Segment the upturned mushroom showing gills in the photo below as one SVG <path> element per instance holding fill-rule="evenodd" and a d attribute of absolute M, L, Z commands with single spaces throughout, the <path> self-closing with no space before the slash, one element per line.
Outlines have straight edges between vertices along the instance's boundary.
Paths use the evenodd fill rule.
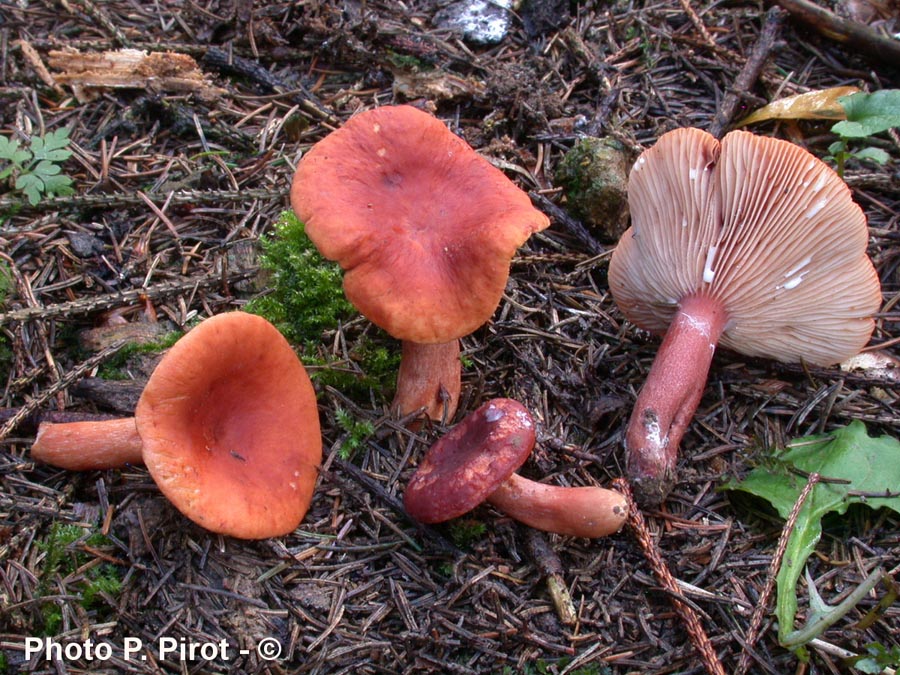
<path fill-rule="evenodd" d="M 595 486 L 567 487 L 538 483 L 515 473 L 530 455 L 535 443 L 535 429 L 533 419 L 527 409 L 515 400 L 499 398 L 487 402 L 468 415 L 429 449 L 404 491 L 404 506 L 410 516 L 423 523 L 438 523 L 463 515 L 485 501 L 516 520 L 534 528 L 566 535 L 591 538 L 609 535 L 619 530 L 624 523 L 627 513 L 625 497 L 619 492 Z"/>
<path fill-rule="evenodd" d="M 626 470 L 643 505 L 661 503 L 674 483 L 678 445 L 698 406 L 717 343 L 744 355 L 826 366 L 855 355 L 869 341 L 881 299 L 879 278 L 866 252 L 868 233 L 866 219 L 844 182 L 824 163 L 794 144 L 737 130 L 719 141 L 702 130 L 686 128 L 668 132 L 638 158 L 629 177 L 629 194 L 632 222 L 611 257 L 608 282 L 616 304 L 630 322 L 664 338 L 636 402 L 625 436 Z"/>
<path fill-rule="evenodd" d="M 459 339 L 488 321 L 498 305 L 507 282 L 511 258 L 531 234 L 550 225 L 547 217 L 533 207 L 527 194 L 447 128 L 440 120 L 409 105 L 379 107 L 359 114 L 313 146 L 298 163 L 291 189 L 291 204 L 321 254 L 343 266 L 345 295 L 369 320 L 403 342 L 393 409 L 402 416 L 423 409 L 431 419 L 450 419 L 457 405 L 460 389 Z"/>
<path fill-rule="evenodd" d="M 31 453 L 34 460 L 72 470 L 104 469 L 144 463 L 164 495 L 185 515 L 208 530 L 246 539 L 261 539 L 290 533 L 300 524 L 310 505 L 323 451 L 315 393 L 305 369 L 278 330 L 261 317 L 241 312 L 229 312 L 207 319 L 185 335 L 165 355 L 148 380 L 133 417 L 115 421 L 41 424 Z"/>

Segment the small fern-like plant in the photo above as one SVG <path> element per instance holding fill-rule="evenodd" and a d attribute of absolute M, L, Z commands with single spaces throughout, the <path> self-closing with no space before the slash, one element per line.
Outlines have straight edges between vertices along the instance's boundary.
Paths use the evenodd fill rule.
<path fill-rule="evenodd" d="M 339 407 L 335 412 L 336 421 L 341 428 L 345 433 L 339 452 L 341 459 L 347 460 L 351 458 L 366 442 L 375 432 L 375 428 L 371 421 L 366 420 L 362 421 L 355 419 L 349 412 Z"/>
<path fill-rule="evenodd" d="M 13 187 L 24 194 L 32 206 L 38 204 L 43 197 L 61 196 L 74 194 L 71 178 L 63 174 L 61 164 L 71 156 L 72 152 L 69 148 L 69 128 L 60 128 L 41 137 L 33 136 L 27 147 L 23 147 L 17 139 L 0 136 L 0 182 L 13 178 Z"/>

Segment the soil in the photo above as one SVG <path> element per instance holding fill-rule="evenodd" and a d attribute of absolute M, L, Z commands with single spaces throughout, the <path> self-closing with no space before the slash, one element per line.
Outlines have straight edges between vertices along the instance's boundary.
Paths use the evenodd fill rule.
<path fill-rule="evenodd" d="M 295 533 L 265 541 L 241 541 L 208 533 L 168 505 L 143 467 L 75 474 L 31 462 L 35 414 L 128 415 L 153 364 L 152 354 L 116 361 L 119 381 L 96 392 L 98 370 L 114 361 L 126 342 L 186 328 L 212 314 L 238 309 L 268 289 L 258 267 L 259 242 L 286 208 L 292 168 L 304 151 L 356 112 L 379 105 L 409 103 L 434 113 L 518 184 L 553 221 L 518 251 L 502 303 L 490 322 L 463 340 L 463 394 L 457 419 L 495 395 L 521 400 L 538 420 L 538 446 L 522 473 L 558 485 L 608 485 L 623 474 L 622 438 L 632 405 L 660 342 L 624 320 L 609 292 L 605 276 L 615 240 L 571 210 L 554 177 L 567 151 L 586 135 L 608 138 L 633 158 L 667 130 L 691 126 L 723 132 L 747 112 L 782 96 L 849 84 L 868 91 L 900 87 L 897 62 L 862 41 L 846 43 L 762 2 L 630 1 L 583 3 L 532 0 L 518 6 L 497 43 L 481 44 L 435 21 L 450 2 L 166 2 L 3 0 L 0 4 L 0 136 L 22 140 L 69 128 L 72 156 L 61 164 L 75 194 L 29 202 L 7 181 L 0 189 L 0 253 L 11 286 L 0 312 L 0 405 L 7 411 L 0 440 L 0 673 L 698 673 L 708 669 L 673 598 L 693 608 L 725 672 L 735 673 L 745 652 L 749 673 L 851 673 L 844 656 L 865 653 L 869 644 L 900 651 L 900 610 L 884 583 L 821 637 L 804 660 L 779 645 L 772 611 L 764 612 L 757 640 L 751 633 L 752 614 L 766 586 L 784 522 L 764 503 L 721 488 L 744 475 L 789 440 L 862 420 L 872 433 L 898 435 L 897 381 L 887 373 L 805 367 L 717 352 L 699 410 L 682 444 L 677 486 L 662 506 L 643 513 L 657 554 L 680 584 L 677 598 L 658 581 L 631 528 L 598 540 L 535 534 L 486 505 L 447 525 L 419 526 L 402 510 L 402 490 L 426 449 L 456 420 L 409 429 L 388 414 L 392 391 L 369 384 L 349 392 L 317 382 L 325 455 L 312 508 Z M 878 566 L 895 575 L 900 566 L 900 516 L 860 507 L 829 520 L 808 565 L 819 592 L 829 603 L 844 596 Z M 845 178 L 869 220 L 871 257 L 882 279 L 884 304 L 871 342 L 889 356 L 895 354 L 900 141 L 884 132 L 870 141 L 890 155 L 887 165 L 848 162 Z M 362 366 L 347 359 L 361 340 L 399 354 L 397 342 L 357 316 L 318 335 L 320 357 L 356 373 Z M 833 120 L 783 120 L 757 124 L 752 131 L 792 141 L 820 157 L 828 156 Z M 841 19 L 859 18 L 881 36 L 898 32 L 896 6 L 885 0 L 831 6 Z M 78 85 L 80 58 L 126 48 L 179 54 L 131 67 L 115 59 L 90 66 L 105 86 Z M 372 429 L 347 457 L 348 419 Z M 572 617 L 550 596 L 553 578 L 570 594 Z M 809 612 L 809 593 L 801 582 L 798 624 Z M 110 659 L 85 654 L 87 643 L 108 646 Z M 266 638 L 277 640 L 281 656 L 265 661 Z M 160 640 L 187 651 L 161 654 Z M 26 654 L 29 637 L 47 648 Z"/>

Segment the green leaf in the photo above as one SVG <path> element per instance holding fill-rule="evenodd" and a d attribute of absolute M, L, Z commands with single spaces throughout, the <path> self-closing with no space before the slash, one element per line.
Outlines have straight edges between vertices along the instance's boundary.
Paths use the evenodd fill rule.
<path fill-rule="evenodd" d="M 35 160 L 48 160 L 52 162 L 61 162 L 66 160 L 73 154 L 68 148 L 70 141 L 68 135 L 70 131 L 66 128 L 60 128 L 41 137 L 32 137 L 31 142 L 31 149 Z"/>
<path fill-rule="evenodd" d="M 884 646 L 879 643 L 871 643 L 865 646 L 867 654 L 851 659 L 850 664 L 855 669 L 864 673 L 878 674 L 884 672 L 886 668 L 895 668 L 900 665 L 900 647 L 894 646 L 889 652 Z"/>
<path fill-rule="evenodd" d="M 890 158 L 889 154 L 882 149 L 873 147 L 867 147 L 852 152 L 851 155 L 854 159 L 872 161 L 882 165 L 886 164 Z"/>
<path fill-rule="evenodd" d="M 56 195 L 61 196 L 74 194 L 74 189 L 72 186 L 72 181 L 70 177 L 63 175 L 43 176 L 44 189 L 44 193 L 47 197 Z"/>
<path fill-rule="evenodd" d="M 787 519 L 808 480 L 793 473 L 790 468 L 806 475 L 817 472 L 826 480 L 837 480 L 843 482 L 821 482 L 815 485 L 801 510 L 789 538 L 777 581 L 776 613 L 779 624 L 779 640 L 784 644 L 789 644 L 798 605 L 796 587 L 807 560 L 814 551 L 822 532 L 822 518 L 829 513 L 844 514 L 851 504 L 865 504 L 874 509 L 888 508 L 900 513 L 900 497 L 896 493 L 900 485 L 900 442 L 889 436 L 870 438 L 862 422 L 854 421 L 850 425 L 825 435 L 796 440 L 776 456 L 775 466 L 758 467 L 742 481 L 728 483 L 727 488 L 748 492 L 769 501 L 782 518 Z M 815 589 L 810 587 L 811 607 L 809 621 L 824 629 L 841 616 L 832 614 L 823 620 L 832 608 L 821 601 Z"/>
<path fill-rule="evenodd" d="M 0 159 L 7 160 L 18 167 L 20 167 L 31 161 L 32 155 L 28 150 L 22 149 L 16 139 L 9 139 L 0 135 Z"/>
<path fill-rule="evenodd" d="M 870 94 L 862 92 L 839 98 L 839 103 L 844 107 L 847 119 L 833 125 L 832 131 L 845 138 L 864 138 L 900 125 L 900 90 L 889 89 L 875 92 Z"/>
<path fill-rule="evenodd" d="M 49 160 L 41 160 L 34 166 L 30 170 L 31 173 L 42 178 L 50 176 L 54 176 L 60 174 L 61 170 L 61 167 Z"/>
<path fill-rule="evenodd" d="M 19 176 L 16 180 L 15 187 L 23 192 L 26 196 L 30 204 L 33 206 L 39 203 L 44 189 L 44 184 L 39 176 L 30 173 L 26 173 Z"/>

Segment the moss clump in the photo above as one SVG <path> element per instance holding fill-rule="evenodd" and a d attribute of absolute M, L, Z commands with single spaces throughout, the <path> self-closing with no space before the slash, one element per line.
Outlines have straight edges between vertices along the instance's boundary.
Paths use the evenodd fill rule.
<path fill-rule="evenodd" d="M 276 326 L 290 342 L 306 347 L 318 344 L 325 330 L 334 328 L 342 321 L 354 315 L 355 309 L 344 296 L 342 284 L 342 272 L 339 266 L 324 259 L 306 235 L 304 225 L 291 211 L 283 212 L 274 228 L 274 235 L 261 237 L 261 266 L 269 274 L 270 294 L 250 300 L 245 310 L 264 317 Z"/>
<path fill-rule="evenodd" d="M 55 522 L 51 527 L 49 535 L 37 544 L 38 548 L 45 552 L 38 587 L 38 596 L 47 595 L 54 580 L 58 577 L 67 577 L 89 561 L 88 554 L 72 545 L 83 539 L 85 545 L 96 548 L 104 546 L 110 543 L 107 537 L 98 532 L 88 535 L 86 529 L 78 525 Z M 114 565 L 105 564 L 89 568 L 80 579 L 72 584 L 80 593 L 81 598 L 80 605 L 86 609 L 99 609 L 103 603 L 102 594 L 115 595 L 121 590 L 121 573 Z M 55 602 L 46 601 L 41 604 L 41 612 L 43 620 L 43 634 L 55 636 L 62 621 L 61 607 Z"/>
<path fill-rule="evenodd" d="M 128 367 L 135 356 L 162 353 L 174 345 L 184 334 L 179 331 L 173 331 L 162 335 L 159 339 L 148 342 L 131 342 L 125 345 L 100 367 L 98 371 L 98 377 L 109 380 L 129 380 L 132 376 L 128 371 Z"/>
<path fill-rule="evenodd" d="M 311 351 L 300 356 L 303 362 L 308 367 L 311 379 L 318 384 L 336 389 L 353 400 L 364 400 L 368 398 L 370 390 L 386 396 L 392 391 L 400 361 L 400 353 L 363 337 L 358 340 L 350 349 L 351 365 L 338 364 Z"/>
<path fill-rule="evenodd" d="M 627 183 L 630 157 L 622 144 L 612 139 L 587 137 L 578 141 L 564 157 L 556 170 L 554 181 L 565 190 L 567 209 L 577 218 L 597 231 L 600 237 L 607 241 L 617 241 L 628 225 L 629 213 L 627 198 Z"/>

